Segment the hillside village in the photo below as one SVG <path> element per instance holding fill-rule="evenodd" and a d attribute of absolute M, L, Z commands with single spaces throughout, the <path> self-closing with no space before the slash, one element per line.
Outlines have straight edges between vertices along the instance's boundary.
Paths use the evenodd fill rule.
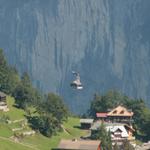
<path fill-rule="evenodd" d="M 109 132 L 110 130 L 112 143 L 114 146 L 117 142 L 117 145 L 122 145 L 125 140 L 129 141 L 134 147 L 136 146 L 135 143 L 135 138 L 133 135 L 134 131 L 135 131 L 132 126 L 132 121 L 133 123 L 132 116 L 135 114 L 131 111 L 133 110 L 127 110 L 125 107 L 121 106 L 117 106 L 117 107 L 111 110 L 107 110 L 107 112 L 98 112 L 94 115 L 96 115 L 96 119 L 80 119 L 81 129 L 87 130 L 91 131 L 90 132 L 89 136 L 84 137 L 83 136 L 81 141 L 76 140 L 72 141 L 66 141 L 62 140 L 58 148 L 62 150 L 63 149 L 67 149 L 65 150 L 71 149 L 72 145 L 72 144 L 76 143 L 78 145 L 84 138 L 84 145 L 86 145 L 86 141 L 87 139 L 87 146 L 88 148 L 88 144 L 92 141 L 88 141 L 90 139 L 91 135 L 98 131 L 98 130 L 101 126 L 102 123 L 104 123 L 107 131 Z M 89 150 L 94 150 L 95 146 L 97 145 L 97 148 L 101 149 L 100 148 L 100 142 L 98 143 L 97 144 L 94 140 L 95 144 L 90 144 L 93 145 L 93 149 L 92 146 L 91 146 Z M 83 149 L 80 147 L 80 145 L 78 149 Z"/>
<path fill-rule="evenodd" d="M 98 112 L 95 114 L 95 118 L 81 118 L 80 121 L 80 125 L 74 126 L 74 128 L 78 128 L 82 131 L 86 131 L 84 135 L 79 137 L 73 137 L 73 136 L 68 139 L 62 138 L 60 138 L 60 142 L 59 142 L 57 147 L 53 147 L 53 149 L 64 150 L 71 150 L 69 149 L 78 150 L 101 150 L 101 141 L 99 140 L 94 140 L 90 137 L 94 134 L 97 133 L 102 124 L 104 124 L 107 131 L 111 133 L 111 135 L 112 145 L 113 145 L 117 144 L 118 146 L 122 145 L 124 141 L 128 141 L 132 144 L 135 149 L 140 150 L 147 150 L 150 148 L 150 144 L 148 143 L 144 143 L 142 147 L 137 145 L 136 144 L 134 134 L 135 130 L 132 125 L 134 112 L 133 111 L 128 109 L 121 105 L 119 105 L 113 109 L 109 109 L 104 112 Z M 15 133 L 22 133 L 22 136 L 25 137 L 35 136 L 35 134 L 38 134 L 34 130 L 27 128 L 27 122 L 23 119 L 16 120 L 12 121 L 9 119 L 7 119 L 7 124 L 14 126 L 13 124 L 15 124 L 21 122 L 21 127 L 15 128 L 11 128 L 12 132 L 15 132 L 14 136 L 8 137 L 13 141 L 19 143 L 20 141 L 20 136 Z M 6 113 L 10 111 L 9 107 L 7 104 L 7 95 L 2 92 L 0 92 L 0 104 L 1 112 Z M 64 132 L 70 133 L 69 132 L 68 128 L 64 128 Z M 31 148 L 32 150 L 32 145 Z"/>

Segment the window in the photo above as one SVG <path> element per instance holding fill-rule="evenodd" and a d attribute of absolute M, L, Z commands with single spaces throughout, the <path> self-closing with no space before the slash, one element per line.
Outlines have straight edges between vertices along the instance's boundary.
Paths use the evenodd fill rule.
<path fill-rule="evenodd" d="M 120 114 L 124 114 L 124 110 L 123 109 L 120 113 Z"/>
<path fill-rule="evenodd" d="M 116 114 L 117 112 L 117 110 L 115 110 L 114 109 L 113 114 Z"/>

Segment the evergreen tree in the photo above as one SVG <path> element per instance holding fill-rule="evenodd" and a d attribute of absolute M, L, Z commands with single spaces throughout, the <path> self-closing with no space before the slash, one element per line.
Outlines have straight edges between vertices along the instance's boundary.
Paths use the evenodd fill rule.
<path fill-rule="evenodd" d="M 19 82 L 20 78 L 19 80 L 19 76 L 16 70 L 8 65 L 4 56 L 3 51 L 4 50 L 0 49 L 0 90 L 8 94 L 12 94 L 12 93 L 16 87 Z"/>
<path fill-rule="evenodd" d="M 49 115 L 40 116 L 42 117 L 40 118 L 42 123 L 40 128 L 40 132 L 44 134 L 45 136 L 50 137 L 55 134 L 58 132 L 56 131 L 60 131 L 61 127 L 59 122 L 54 116 L 49 114 Z"/>
<path fill-rule="evenodd" d="M 39 111 L 40 109 L 43 113 L 43 111 L 47 113 L 51 114 L 57 118 L 60 123 L 65 119 L 66 119 L 68 115 L 68 111 L 65 105 L 64 104 L 64 103 L 61 97 L 57 95 L 52 93 L 48 93 L 48 95 L 46 97 L 46 101 L 43 102 L 40 106 Z"/>
<path fill-rule="evenodd" d="M 108 92 L 104 95 L 101 96 L 97 94 L 94 95 L 94 99 L 92 100 L 90 108 L 89 113 L 90 116 L 95 117 L 96 112 L 106 112 L 107 110 L 108 109 L 113 108 L 119 104 L 122 104 L 124 99 L 124 96 L 120 94 L 122 93 L 115 91 L 110 91 Z"/>
<path fill-rule="evenodd" d="M 63 121 L 67 119 L 68 113 L 68 111 L 66 107 L 63 102 L 62 98 L 57 95 L 53 94 L 54 93 L 49 93 L 49 94 L 45 96 L 45 100 L 42 102 L 41 103 L 37 108 L 39 115 L 37 116 L 29 117 L 29 121 L 31 124 L 32 128 L 33 128 L 40 131 L 43 135 L 50 137 L 55 134 L 59 131 L 61 130 L 61 125 Z"/>
<path fill-rule="evenodd" d="M 68 111 L 61 97 L 52 93 L 50 93 L 44 97 L 43 96 L 37 89 L 33 87 L 32 83 L 28 74 L 24 73 L 21 78 L 21 80 L 16 70 L 8 65 L 1 49 L 0 50 L 0 90 L 8 94 L 12 94 L 15 98 L 15 102 L 18 107 L 26 110 L 29 107 L 35 107 L 38 111 L 35 113 L 39 113 L 37 116 L 33 115 L 29 112 L 27 118 L 31 125 L 31 127 L 35 129 L 35 130 L 39 130 L 42 134 L 49 137 L 51 136 L 61 129 L 61 123 L 66 119 L 68 115 Z"/>
<path fill-rule="evenodd" d="M 111 133 L 106 131 L 106 127 L 105 127 L 104 123 L 101 123 L 100 129 L 99 127 L 98 130 L 96 132 L 92 133 L 91 138 L 97 140 L 99 139 L 101 141 L 101 145 L 103 150 L 112 150 L 112 144 L 111 137 Z"/>
<path fill-rule="evenodd" d="M 37 98 L 38 100 L 38 97 L 36 89 L 34 88 L 33 87 L 28 74 L 26 73 L 24 73 L 21 79 L 21 81 L 18 85 L 14 91 L 13 96 L 15 97 L 16 101 L 15 101 L 18 106 L 19 107 L 25 109 L 30 105 L 34 105 L 35 101 L 38 101 Z"/>

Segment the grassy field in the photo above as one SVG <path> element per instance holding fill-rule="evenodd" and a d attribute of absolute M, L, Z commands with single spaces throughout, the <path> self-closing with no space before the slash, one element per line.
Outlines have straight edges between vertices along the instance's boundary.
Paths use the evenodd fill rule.
<path fill-rule="evenodd" d="M 32 148 L 22 145 L 18 143 L 15 143 L 11 141 L 6 139 L 1 139 L 0 137 L 0 150 L 30 150 L 28 149 L 34 150 Z"/>
<path fill-rule="evenodd" d="M 79 126 L 79 118 L 74 118 L 70 117 L 67 122 L 63 123 L 65 124 L 63 125 L 66 130 L 70 132 L 69 133 L 65 131 L 60 132 L 56 135 L 51 138 L 49 138 L 45 137 L 40 134 L 37 134 L 34 136 L 24 138 L 23 141 L 25 143 L 29 143 L 33 145 L 37 145 L 37 148 L 41 150 L 48 150 L 54 148 L 56 148 L 59 143 L 60 140 L 63 139 L 68 139 L 79 138 L 81 136 L 88 134 L 87 131 L 83 130 L 81 130 L 75 126 Z"/>
<path fill-rule="evenodd" d="M 79 118 L 75 118 L 71 117 L 63 124 L 64 131 L 57 133 L 58 134 L 50 138 L 48 138 L 44 136 L 39 133 L 34 134 L 36 135 L 31 136 L 27 136 L 23 138 L 20 142 L 21 143 L 16 143 L 10 140 L 10 137 L 14 135 L 14 133 L 12 130 L 13 128 L 17 128 L 21 127 L 21 122 L 19 122 L 8 124 L 4 123 L 0 123 L 0 150 L 13 150 L 11 149 L 20 150 L 26 150 L 26 149 L 30 150 L 34 149 L 41 150 L 49 150 L 53 148 L 56 148 L 59 143 L 60 140 L 63 139 L 69 139 L 78 138 L 81 136 L 88 134 L 87 131 L 83 130 L 82 131 L 79 127 L 80 125 Z M 22 110 L 15 107 L 14 106 L 14 99 L 11 97 L 7 97 L 7 101 L 9 106 L 10 111 L 8 112 L 0 112 L 0 117 L 4 116 L 2 115 L 7 115 L 11 121 L 26 119 L 25 116 L 26 113 Z M 31 130 L 29 126 L 27 125 L 25 129 L 24 129 L 21 131 Z"/>
<path fill-rule="evenodd" d="M 9 117 L 9 119 L 13 121 L 13 120 L 17 120 L 22 119 L 24 118 L 25 112 L 21 109 L 19 109 L 13 106 L 14 104 L 14 98 L 13 98 L 9 96 L 7 96 L 7 104 L 9 108 L 10 111 L 6 112 L 0 112 L 0 116 L 5 115 Z"/>
<path fill-rule="evenodd" d="M 0 124 L 0 136 L 3 137 L 7 137 L 8 138 L 13 135 L 13 133 L 9 126 L 10 125 L 4 124 Z"/>

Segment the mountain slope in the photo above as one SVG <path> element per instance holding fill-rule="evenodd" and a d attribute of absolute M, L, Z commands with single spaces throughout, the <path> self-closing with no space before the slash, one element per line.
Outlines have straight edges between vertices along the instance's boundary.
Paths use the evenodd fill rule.
<path fill-rule="evenodd" d="M 57 147 L 61 139 L 70 139 L 79 138 L 88 134 L 89 134 L 89 132 L 76 127 L 80 126 L 80 118 L 70 117 L 69 117 L 67 121 L 62 124 L 64 131 L 59 132 L 58 131 L 56 135 L 49 138 L 37 132 L 35 134 L 26 136 L 19 136 L 23 134 L 24 132 L 33 131 L 30 127 L 30 124 L 28 123 L 26 118 L 27 114 L 24 110 L 16 108 L 14 105 L 14 98 L 9 96 L 7 96 L 7 103 L 9 108 L 9 112 L 1 112 L 0 115 L 0 150 L 10 150 L 14 149 L 19 150 L 49 150 Z M 9 117 L 9 123 L 6 123 L 6 119 L 8 119 Z M 32 107 L 30 112 L 34 111 Z M 14 135 L 18 136 L 16 138 L 15 139 Z"/>

